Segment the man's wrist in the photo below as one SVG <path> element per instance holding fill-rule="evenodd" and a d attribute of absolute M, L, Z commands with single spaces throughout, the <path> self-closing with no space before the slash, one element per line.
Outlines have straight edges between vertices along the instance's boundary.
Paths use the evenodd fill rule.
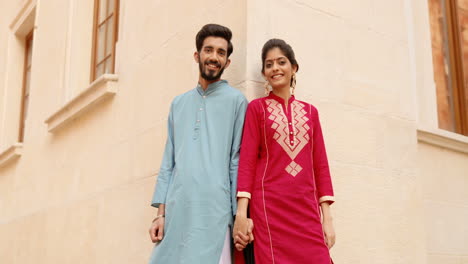
<path fill-rule="evenodd" d="M 161 218 L 164 218 L 166 216 L 163 214 L 159 214 L 161 215 L 156 216 L 156 218 L 154 218 L 152 222 L 154 223 L 155 221 Z"/>

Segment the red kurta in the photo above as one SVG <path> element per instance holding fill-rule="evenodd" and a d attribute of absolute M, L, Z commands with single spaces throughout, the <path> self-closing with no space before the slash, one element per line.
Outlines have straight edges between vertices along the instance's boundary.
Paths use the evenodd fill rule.
<path fill-rule="evenodd" d="M 238 197 L 252 197 L 249 204 L 250 216 L 254 223 L 254 243 L 256 264 L 331 264 L 329 251 L 325 243 L 321 221 L 319 203 L 324 201 L 333 202 L 333 191 L 326 153 L 317 109 L 310 104 L 290 98 L 286 109 L 283 99 L 271 93 L 266 97 L 254 100 L 248 106 L 244 127 L 238 176 Z"/>

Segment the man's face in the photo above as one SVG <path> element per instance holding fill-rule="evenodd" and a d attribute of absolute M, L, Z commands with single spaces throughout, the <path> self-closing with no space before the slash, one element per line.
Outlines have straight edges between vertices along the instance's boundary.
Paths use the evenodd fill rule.
<path fill-rule="evenodd" d="M 202 78 L 208 81 L 214 81 L 220 79 L 221 76 L 225 68 L 229 66 L 230 61 L 227 56 L 228 42 L 224 38 L 211 36 L 204 39 L 203 45 L 200 52 L 195 52 L 195 60 L 199 63 L 199 67 L 200 73 Z"/>

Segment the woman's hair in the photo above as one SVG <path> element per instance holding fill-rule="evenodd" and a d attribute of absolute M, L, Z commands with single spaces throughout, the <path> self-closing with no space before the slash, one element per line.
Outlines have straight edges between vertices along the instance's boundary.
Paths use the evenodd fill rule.
<path fill-rule="evenodd" d="M 297 71 L 299 70 L 299 66 L 296 60 L 294 52 L 291 46 L 281 39 L 269 39 L 264 45 L 262 49 L 262 73 L 264 73 L 265 65 L 265 61 L 267 54 L 270 50 L 275 48 L 279 48 L 281 51 L 288 59 L 292 65 L 297 67 Z"/>
<path fill-rule="evenodd" d="M 215 37 L 220 37 L 224 39 L 228 42 L 228 46 L 227 55 L 229 57 L 233 51 L 233 46 L 231 42 L 232 34 L 231 30 L 229 28 L 216 24 L 208 24 L 204 26 L 203 26 L 201 30 L 197 33 L 196 38 L 196 47 L 198 52 L 200 52 L 203 45 L 204 40 L 208 37 L 212 36 Z"/>

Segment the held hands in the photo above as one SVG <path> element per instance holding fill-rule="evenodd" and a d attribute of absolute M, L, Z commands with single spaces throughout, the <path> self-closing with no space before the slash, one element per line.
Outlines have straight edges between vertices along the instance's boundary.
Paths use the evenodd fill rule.
<path fill-rule="evenodd" d="M 154 219 L 150 228 L 149 231 L 151 241 L 154 243 L 158 242 L 162 240 L 164 236 L 164 225 L 165 219 L 163 215 L 159 215 L 161 216 L 158 216 Z"/>
<path fill-rule="evenodd" d="M 239 214 L 236 218 L 234 225 L 233 231 L 233 235 L 235 246 L 238 251 L 242 251 L 247 245 L 247 244 L 251 243 L 254 239 L 253 233 L 252 233 L 254 225 L 252 219 L 248 218 L 244 216 L 239 216 Z"/>

